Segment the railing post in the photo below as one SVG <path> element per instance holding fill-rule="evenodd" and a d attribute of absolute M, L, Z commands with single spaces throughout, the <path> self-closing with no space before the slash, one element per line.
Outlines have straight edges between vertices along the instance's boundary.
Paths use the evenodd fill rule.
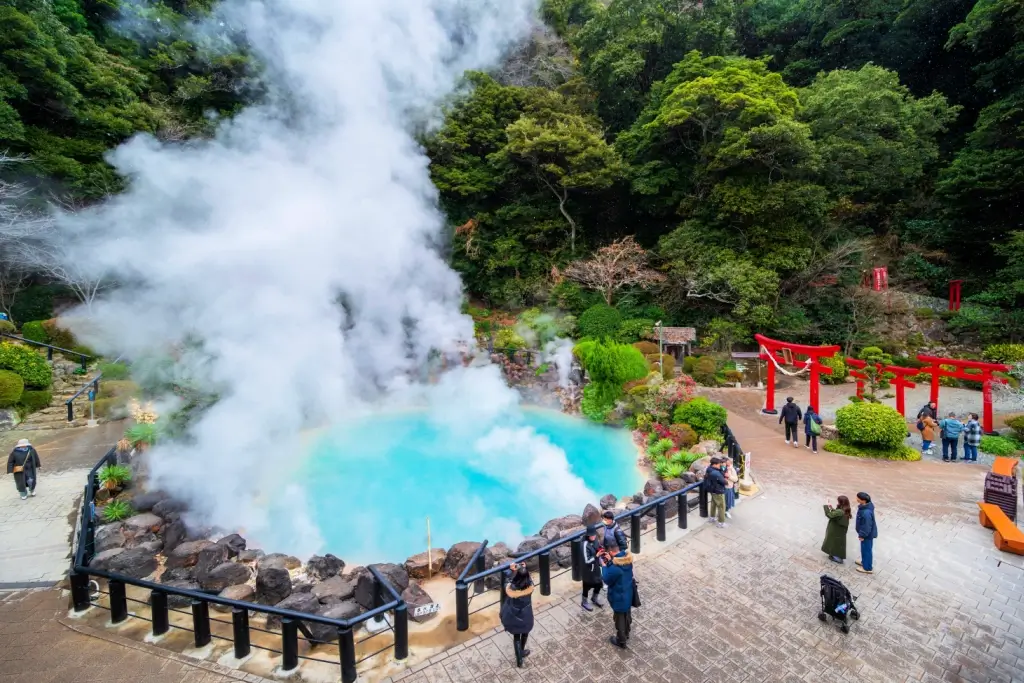
<path fill-rule="evenodd" d="M 384 588 L 380 580 L 378 580 L 376 576 L 373 577 L 374 583 L 374 608 L 378 608 L 385 604 L 384 595 Z M 373 621 L 379 624 L 384 621 L 384 615 L 380 613 L 380 615 L 373 617 Z"/>
<path fill-rule="evenodd" d="M 486 549 L 481 550 L 474 563 L 474 573 L 478 574 L 484 572 L 486 569 Z M 485 592 L 486 588 L 484 579 L 478 579 L 474 584 L 473 590 L 474 594 L 479 594 Z"/>
<path fill-rule="evenodd" d="M 123 622 L 128 616 L 126 593 L 126 589 L 125 584 L 121 581 L 111 579 L 108 583 L 111 617 L 111 623 L 116 624 Z"/>
<path fill-rule="evenodd" d="M 571 574 L 573 582 L 580 582 L 582 578 L 582 538 L 576 538 L 571 541 Z"/>
<path fill-rule="evenodd" d="M 194 638 L 195 647 L 199 648 L 204 647 L 210 643 L 211 637 L 208 603 L 200 600 L 193 600 L 191 604 Z"/>
<path fill-rule="evenodd" d="M 82 612 L 86 610 L 90 607 L 90 599 L 88 583 L 89 582 L 88 575 L 73 570 L 70 575 L 71 590 L 73 606 L 75 612 Z"/>
<path fill-rule="evenodd" d="M 640 525 L 641 519 L 639 514 L 634 513 L 630 518 L 631 538 L 630 536 L 631 554 L 639 554 L 641 550 L 641 527 Z"/>
<path fill-rule="evenodd" d="M 83 371 L 87 370 L 87 358 L 84 354 L 80 356 L 80 361 L 81 367 Z"/>
<path fill-rule="evenodd" d="M 167 594 L 161 591 L 155 590 L 151 592 L 150 604 L 151 606 L 152 628 L 152 636 L 160 636 L 166 634 L 169 629 L 168 599 Z"/>
<path fill-rule="evenodd" d="M 343 683 L 355 683 L 357 679 L 354 636 L 351 626 L 346 626 L 339 629 L 338 633 L 339 637 L 339 647 L 341 666 L 341 678 Z"/>
<path fill-rule="evenodd" d="M 67 409 L 67 421 L 72 422 L 74 418 L 73 409 L 73 400 L 69 400 L 66 405 Z"/>
<path fill-rule="evenodd" d="M 233 639 L 234 645 L 234 654 L 236 659 L 240 660 L 248 657 L 251 651 L 249 626 L 248 617 L 248 610 L 235 607 L 232 611 Z"/>
<path fill-rule="evenodd" d="M 678 513 L 677 520 L 678 528 L 683 529 L 687 529 L 688 525 L 688 494 L 684 491 L 679 494 L 677 498 L 678 500 Z"/>
<path fill-rule="evenodd" d="M 709 514 L 709 509 L 708 494 L 706 488 L 702 485 L 699 489 L 698 499 L 699 505 L 699 516 L 702 518 L 707 518 Z"/>
<path fill-rule="evenodd" d="M 52 362 L 53 358 L 53 348 L 51 347 L 47 347 L 47 360 Z"/>
<path fill-rule="evenodd" d="M 409 650 L 408 625 L 408 611 L 406 603 L 402 603 L 395 608 L 394 613 L 394 622 L 393 626 L 394 634 L 394 656 L 397 661 L 401 661 L 408 658 Z"/>
<path fill-rule="evenodd" d="M 466 631 L 469 627 L 469 606 L 468 585 L 462 581 L 456 582 L 456 626 L 458 631 Z"/>
<path fill-rule="evenodd" d="M 666 502 L 661 502 L 656 505 L 656 537 L 659 542 L 664 542 L 666 539 Z"/>
<path fill-rule="evenodd" d="M 544 552 L 539 555 L 540 594 L 548 597 L 551 593 L 550 553 Z"/>
<path fill-rule="evenodd" d="M 288 618 L 284 618 L 281 625 L 282 631 L 282 663 L 281 667 L 282 671 L 292 671 L 298 667 L 298 654 L 297 625 L 294 619 Z"/>

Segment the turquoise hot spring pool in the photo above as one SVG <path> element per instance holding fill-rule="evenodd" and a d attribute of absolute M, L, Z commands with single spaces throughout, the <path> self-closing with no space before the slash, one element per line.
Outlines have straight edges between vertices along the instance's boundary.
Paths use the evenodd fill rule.
<path fill-rule="evenodd" d="M 337 426 L 316 441 L 297 473 L 303 484 L 310 519 L 322 541 L 321 552 L 331 552 L 350 563 L 397 562 L 427 549 L 427 520 L 429 516 L 432 548 L 447 548 L 460 541 L 505 541 L 514 547 L 523 537 L 534 534 L 551 518 L 581 512 L 586 503 L 610 492 L 622 497 L 640 490 L 644 478 L 636 463 L 637 456 L 628 431 L 598 425 L 553 411 L 525 408 L 486 426 L 442 424 L 433 420 L 425 410 L 377 415 Z"/>

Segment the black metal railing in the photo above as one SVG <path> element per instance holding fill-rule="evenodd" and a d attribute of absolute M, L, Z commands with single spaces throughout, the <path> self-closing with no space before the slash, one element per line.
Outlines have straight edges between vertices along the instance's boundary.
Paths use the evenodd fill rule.
<path fill-rule="evenodd" d="M 82 394 L 90 389 L 90 387 L 94 387 L 97 395 L 99 391 L 99 382 L 102 377 L 102 371 L 93 378 L 93 380 L 84 385 L 73 395 L 65 401 L 67 412 L 67 421 L 71 423 L 74 419 L 74 401 Z"/>
<path fill-rule="evenodd" d="M 488 541 L 484 540 L 471 557 L 466 567 L 456 581 L 456 628 L 460 631 L 469 630 L 471 614 L 504 602 L 506 593 L 498 586 L 499 599 L 470 612 L 470 604 L 473 598 L 487 592 L 486 578 L 508 571 L 512 562 L 524 562 L 537 557 L 540 595 L 551 595 L 551 580 L 571 570 L 572 581 L 580 581 L 582 576 L 582 541 L 587 531 L 583 529 L 529 552 L 518 555 L 495 567 L 487 568 L 485 559 Z M 629 521 L 628 536 L 631 554 L 640 554 L 642 545 L 642 520 L 653 508 L 655 520 L 654 532 L 658 542 L 666 541 L 668 523 L 671 519 L 667 514 L 668 502 L 675 497 L 677 504 L 676 522 L 679 529 L 687 529 L 690 506 L 698 508 L 700 518 L 708 518 L 708 495 L 699 481 L 688 485 L 677 491 L 666 493 L 635 508 L 616 515 L 615 521 Z M 722 429 L 724 441 L 723 448 L 742 477 L 744 461 L 743 453 L 731 429 L 726 424 Z M 570 545 L 570 568 L 552 577 L 551 571 L 551 552 L 566 544 Z M 698 491 L 697 499 L 691 502 L 688 493 L 694 490 Z M 471 597 L 469 588 L 472 583 L 474 589 Z"/>
<path fill-rule="evenodd" d="M 232 642 L 236 659 L 248 657 L 254 647 L 280 656 L 282 672 L 296 670 L 300 659 L 340 665 L 342 683 L 354 683 L 357 679 L 357 664 L 393 647 L 395 660 L 401 661 L 409 658 L 408 609 L 400 594 L 375 567 L 367 567 L 374 580 L 374 608 L 354 618 L 342 620 L 226 598 L 196 590 L 175 587 L 89 567 L 95 545 L 95 516 L 94 495 L 99 486 L 98 473 L 104 465 L 117 463 L 116 449 L 111 449 L 90 471 L 85 488 L 70 575 L 73 608 L 78 613 L 93 607 L 110 610 L 111 624 L 119 624 L 132 617 L 151 622 L 153 636 L 160 636 L 175 628 L 192 632 L 196 647 L 204 647 L 215 639 Z M 387 628 L 360 640 L 360 644 L 391 631 L 394 642 L 357 659 L 354 631 L 373 618 L 379 625 L 388 611 L 392 613 L 392 623 Z M 299 631 L 311 647 L 328 644 L 325 640 L 314 636 L 306 624 L 314 624 L 335 629 L 338 641 L 338 657 L 334 660 L 298 655 Z M 281 650 L 253 644 L 250 637 L 251 629 L 278 636 L 274 631 L 249 626 L 249 612 L 261 613 L 281 619 Z M 106 607 L 95 602 L 90 591 L 90 576 L 107 580 L 107 591 L 97 591 L 109 599 Z M 150 604 L 150 619 L 130 614 L 128 601 Z M 210 603 L 231 609 L 232 618 L 229 622 L 210 616 Z M 150 591 L 148 602 L 128 598 L 126 587 L 130 585 Z M 191 615 L 191 629 L 170 622 L 170 612 Z M 190 613 L 168 607 L 170 595 L 189 601 Z M 215 634 L 211 628 L 212 622 L 231 626 L 231 637 Z"/>
<path fill-rule="evenodd" d="M 22 336 L 18 336 L 13 334 L 0 332 L 0 337 L 6 337 L 32 346 L 43 347 L 47 349 L 47 360 L 53 361 L 53 352 L 57 351 L 66 356 L 78 356 L 81 367 L 83 371 L 87 369 L 88 360 L 92 358 L 90 355 L 80 352 L 50 345 L 45 343 L 27 339 Z"/>

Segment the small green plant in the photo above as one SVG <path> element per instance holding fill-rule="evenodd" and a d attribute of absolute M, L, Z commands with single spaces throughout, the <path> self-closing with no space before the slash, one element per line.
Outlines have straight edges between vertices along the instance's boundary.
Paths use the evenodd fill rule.
<path fill-rule="evenodd" d="M 843 440 L 848 443 L 869 446 L 884 450 L 893 450 L 902 445 L 907 435 L 907 425 L 902 415 L 891 407 L 876 403 L 864 402 L 841 407 L 836 413 L 836 426 Z"/>
<path fill-rule="evenodd" d="M 839 439 L 826 441 L 823 447 L 825 451 L 833 453 L 857 457 L 907 461 L 917 461 L 921 459 L 921 453 L 912 447 L 901 445 L 895 448 L 879 448 L 861 444 L 855 444 Z"/>
<path fill-rule="evenodd" d="M 126 519 L 134 515 L 134 510 L 128 501 L 119 500 L 115 500 L 110 502 L 102 508 L 101 514 L 104 520 L 108 522 L 114 522 Z"/>
<path fill-rule="evenodd" d="M 674 447 L 672 440 L 667 438 L 659 439 L 648 448 L 648 454 L 654 459 L 660 458 L 671 449 Z"/>
<path fill-rule="evenodd" d="M 677 406 L 673 416 L 673 422 L 677 424 L 687 424 L 696 432 L 699 438 L 717 438 L 721 433 L 721 429 L 727 422 L 727 412 L 725 408 L 702 397 L 696 397 Z"/>
<path fill-rule="evenodd" d="M 649 319 L 644 319 L 639 318 L 624 320 L 620 325 L 616 334 L 617 340 L 623 343 L 631 343 L 652 337 L 655 333 L 653 330 L 654 321 Z M 653 353 L 657 353 L 656 349 Z"/>
<path fill-rule="evenodd" d="M 1019 449 L 1019 445 L 1016 441 L 1000 436 L 983 436 L 979 448 L 982 452 L 997 456 L 1009 456 L 1015 454 Z"/>
<path fill-rule="evenodd" d="M 527 347 L 526 341 L 511 327 L 501 328 L 496 334 L 494 342 L 495 349 L 523 349 Z"/>
<path fill-rule="evenodd" d="M 540 377 L 550 369 L 550 363 L 543 363 L 539 365 L 535 371 L 535 376 Z"/>
<path fill-rule="evenodd" d="M 0 408 L 6 408 L 16 405 L 21 400 L 24 390 L 24 382 L 21 376 L 13 372 L 6 370 L 0 370 Z"/>
<path fill-rule="evenodd" d="M 158 436 L 158 431 L 155 425 L 150 423 L 138 423 L 126 429 L 124 436 L 129 441 L 137 447 L 141 444 L 147 446 L 151 446 L 155 444 Z"/>
<path fill-rule="evenodd" d="M 672 479 L 679 478 L 685 470 L 685 466 L 681 463 L 662 458 L 656 462 L 654 468 L 661 479 Z"/>
<path fill-rule="evenodd" d="M 865 400 L 861 397 L 856 395 L 850 395 L 852 396 L 848 396 L 848 400 L 855 404 L 863 402 Z"/>
<path fill-rule="evenodd" d="M 129 467 L 122 465 L 106 465 L 98 471 L 97 475 L 102 486 L 110 490 L 121 487 L 131 480 L 131 471 Z"/>

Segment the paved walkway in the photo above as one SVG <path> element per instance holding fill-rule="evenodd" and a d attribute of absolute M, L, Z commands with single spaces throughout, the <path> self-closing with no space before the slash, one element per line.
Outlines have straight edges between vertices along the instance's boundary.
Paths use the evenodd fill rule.
<path fill-rule="evenodd" d="M 68 567 L 69 539 L 73 526 L 74 503 L 81 495 L 87 473 L 123 432 L 123 423 L 108 423 L 95 428 L 78 428 L 41 432 L 6 432 L 0 435 L 0 452 L 5 456 L 0 483 L 0 588 L 52 585 L 64 578 Z M 6 456 L 19 438 L 29 438 L 39 453 L 42 466 L 35 497 L 22 501 L 15 487 L 12 476 L 6 474 Z"/>

